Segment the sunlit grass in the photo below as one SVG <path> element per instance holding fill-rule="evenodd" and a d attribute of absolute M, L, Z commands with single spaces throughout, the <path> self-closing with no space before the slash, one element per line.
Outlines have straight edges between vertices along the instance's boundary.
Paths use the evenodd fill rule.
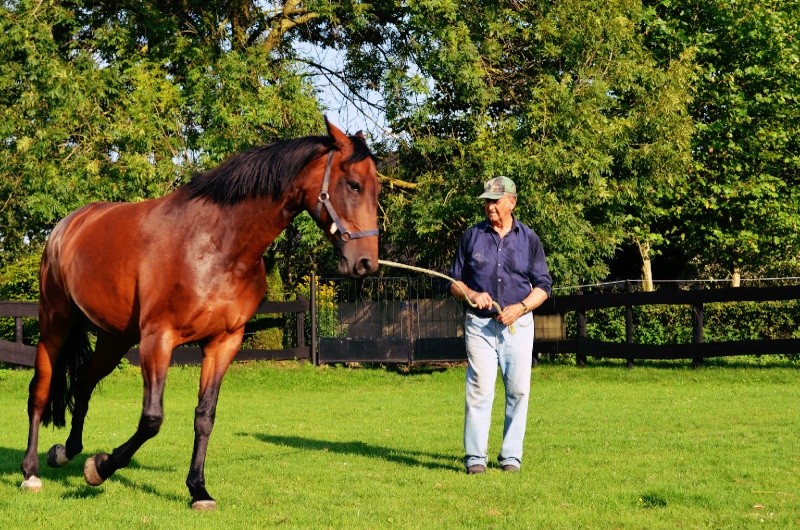
<path fill-rule="evenodd" d="M 743 528 L 759 526 L 782 528 L 800 525 L 800 453 L 797 449 L 800 430 L 800 370 L 792 367 L 705 367 L 694 371 L 685 366 L 595 366 L 582 370 L 568 365 L 542 364 L 533 371 L 533 394 L 522 474 L 507 475 L 492 466 L 485 476 L 466 476 L 462 468 L 463 367 L 402 373 L 380 369 L 315 368 L 307 365 L 258 363 L 233 366 L 224 383 L 206 466 L 208 488 L 220 504 L 217 513 L 192 513 L 184 483 L 191 453 L 198 368 L 173 368 L 168 378 L 163 431 L 140 450 L 129 468 L 119 471 L 98 489 L 84 485 L 82 465 L 87 454 L 110 450 L 127 440 L 137 423 L 141 404 L 141 382 L 137 369 L 130 368 L 111 374 L 92 399 L 85 437 L 85 453 L 60 470 L 49 470 L 43 460 L 49 446 L 65 440 L 66 430 L 43 429 L 40 444 L 44 490 L 37 495 L 19 491 L 19 467 L 27 437 L 25 408 L 29 371 L 0 370 L 0 528 L 58 527 L 257 528 L 276 526 L 315 528 Z M 496 404 L 490 450 L 496 455 L 502 423 L 500 400 Z"/>

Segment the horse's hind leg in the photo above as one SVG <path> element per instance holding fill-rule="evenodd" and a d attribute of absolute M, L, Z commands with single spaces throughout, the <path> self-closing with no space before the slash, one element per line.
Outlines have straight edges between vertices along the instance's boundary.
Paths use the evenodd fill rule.
<path fill-rule="evenodd" d="M 99 486 L 118 469 L 128 466 L 136 451 L 147 441 L 159 432 L 163 419 L 163 393 L 172 352 L 176 344 L 163 335 L 145 334 L 140 344 L 141 352 L 141 368 L 144 385 L 143 409 L 137 429 L 129 440 L 113 450 L 111 454 L 100 453 L 87 458 L 84 469 L 84 477 L 91 486 Z"/>
<path fill-rule="evenodd" d="M 42 484 L 39 475 L 38 440 L 40 427 L 44 417 L 46 407 L 51 407 L 51 386 L 54 376 L 60 376 L 54 373 L 60 352 L 70 333 L 74 320 L 67 317 L 57 318 L 54 313 L 43 318 L 40 314 L 41 330 L 40 337 L 36 351 L 34 375 L 29 386 L 29 395 L 27 408 L 29 423 L 27 449 L 21 465 L 24 480 L 21 484 L 21 489 L 37 492 L 41 490 Z"/>
<path fill-rule="evenodd" d="M 88 404 L 93 391 L 99 381 L 111 373 L 116 367 L 121 359 L 132 345 L 131 341 L 119 336 L 100 331 L 98 334 L 95 352 L 90 362 L 82 374 L 74 393 L 75 399 L 70 433 L 64 445 L 58 444 L 51 447 L 48 453 L 47 463 L 51 467 L 59 467 L 69 462 L 83 450 L 82 436 L 85 418 L 88 412 Z"/>
<path fill-rule="evenodd" d="M 27 450 L 22 462 L 21 468 L 23 475 L 22 489 L 37 492 L 41 490 L 42 484 L 39 478 L 38 438 L 40 426 L 44 410 L 49 398 L 52 369 L 60 344 L 56 341 L 47 343 L 41 338 L 37 346 L 34 376 L 29 386 L 28 410 L 29 428 Z"/>

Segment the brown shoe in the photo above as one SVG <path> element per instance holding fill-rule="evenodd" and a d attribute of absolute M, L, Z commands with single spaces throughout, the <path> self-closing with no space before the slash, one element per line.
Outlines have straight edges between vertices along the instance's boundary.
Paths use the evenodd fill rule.
<path fill-rule="evenodd" d="M 502 470 L 505 472 L 509 472 L 514 473 L 520 472 L 520 467 L 515 465 L 509 464 L 502 466 Z"/>
<path fill-rule="evenodd" d="M 476 464 L 475 465 L 469 466 L 466 471 L 468 472 L 466 473 L 470 475 L 477 474 L 485 474 L 486 470 L 486 468 L 484 465 Z"/>

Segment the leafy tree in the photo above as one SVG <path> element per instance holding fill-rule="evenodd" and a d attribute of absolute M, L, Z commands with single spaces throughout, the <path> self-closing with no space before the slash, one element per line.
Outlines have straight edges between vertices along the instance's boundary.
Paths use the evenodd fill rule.
<path fill-rule="evenodd" d="M 70 211 L 86 203 L 99 200 L 140 200 L 165 194 L 187 180 L 195 172 L 215 164 L 236 151 L 282 137 L 298 136 L 321 131 L 322 117 L 312 88 L 292 64 L 281 59 L 280 48 L 284 33 L 305 20 L 295 1 L 274 12 L 254 2 L 133 2 L 91 3 L 79 1 L 22 0 L 3 3 L 0 12 L 0 176 L 0 266 L 37 250 L 55 222 Z"/>
<path fill-rule="evenodd" d="M 785 266 L 799 268 L 798 84 L 800 7 L 796 1 L 689 2 L 685 0 L 429 1 L 424 2 L 291 0 L 279 2 L 182 0 L 87 2 L 80 0 L 19 0 L 0 3 L 0 267 L 38 249 L 56 219 L 92 200 L 139 200 L 163 194 L 231 153 L 275 138 L 307 134 L 321 130 L 320 106 L 308 75 L 322 74 L 351 97 L 353 105 L 377 105 L 393 132 L 376 145 L 383 179 L 382 251 L 391 258 L 445 270 L 461 230 L 483 216 L 476 196 L 483 181 L 500 173 L 513 177 L 520 188 L 519 217 L 542 235 L 557 284 L 600 281 L 609 273 L 609 260 L 622 249 L 635 249 L 647 279 L 647 262 L 661 253 L 698 267 L 761 270 Z M 273 247 L 270 263 L 301 275 L 324 270 L 333 253 L 306 216 Z M 313 62 L 303 51 L 309 44 L 341 52 L 342 64 Z"/>
<path fill-rule="evenodd" d="M 715 273 L 726 270 L 736 280 L 743 269 L 752 273 L 797 271 L 800 262 L 800 70 L 800 3 L 793 1 L 692 2 L 680 0 L 647 1 L 660 19 L 650 35 L 651 47 L 662 56 L 673 56 L 693 47 L 696 52 L 697 71 L 693 91 L 692 116 L 697 127 L 692 149 L 694 167 L 675 207 L 677 212 L 675 246 L 684 248 L 684 257 Z"/>
<path fill-rule="evenodd" d="M 657 231 L 665 197 L 685 173 L 691 125 L 686 112 L 690 54 L 681 54 L 670 60 L 658 60 L 643 44 L 648 21 L 638 0 L 537 2 L 451 2 L 443 0 L 397 6 L 390 2 L 362 3 L 353 18 L 320 19 L 298 34 L 323 45 L 331 34 L 339 34 L 347 48 L 343 81 L 355 90 L 380 89 L 389 123 L 401 140 L 395 145 L 392 175 L 418 184 L 414 194 L 395 193 L 383 200 L 389 231 L 384 240 L 390 252 L 405 262 L 417 261 L 441 270 L 447 266 L 460 231 L 484 215 L 476 196 L 483 181 L 499 173 L 514 177 L 521 192 L 517 214 L 543 236 L 553 274 L 559 284 L 601 280 L 608 272 L 607 261 L 625 240 L 657 245 L 662 242 Z"/>

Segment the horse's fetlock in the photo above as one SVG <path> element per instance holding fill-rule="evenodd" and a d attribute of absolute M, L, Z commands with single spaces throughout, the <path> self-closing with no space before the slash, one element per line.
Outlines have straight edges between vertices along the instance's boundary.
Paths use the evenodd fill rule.
<path fill-rule="evenodd" d="M 211 433 L 213 428 L 214 422 L 212 418 L 200 416 L 195 418 L 195 431 L 196 435 L 205 436 L 209 436 Z"/>
<path fill-rule="evenodd" d="M 147 414 L 143 414 L 140 420 L 139 429 L 142 433 L 149 438 L 155 436 L 159 431 L 163 422 L 163 415 Z"/>

